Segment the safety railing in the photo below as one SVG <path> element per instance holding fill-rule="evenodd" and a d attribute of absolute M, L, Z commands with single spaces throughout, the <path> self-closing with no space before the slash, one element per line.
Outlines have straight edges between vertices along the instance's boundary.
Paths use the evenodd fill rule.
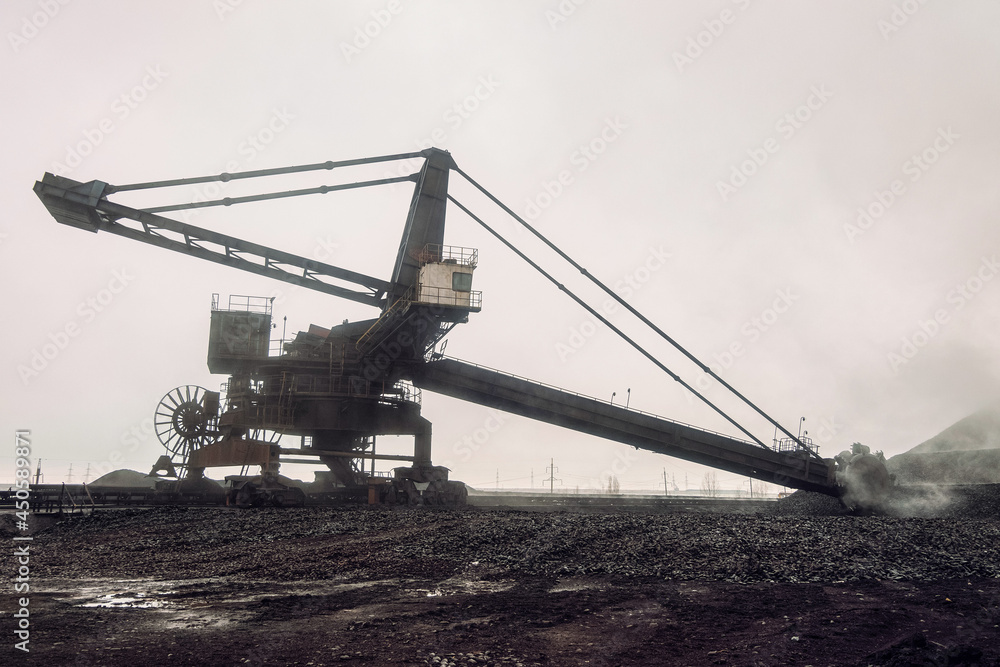
<path fill-rule="evenodd" d="M 777 441 L 774 450 L 780 453 L 797 452 L 802 452 L 802 449 L 794 439 L 790 438 L 784 438 Z M 817 453 L 820 445 L 815 444 L 811 438 L 807 437 L 800 437 L 798 440 L 812 452 Z"/>
<path fill-rule="evenodd" d="M 481 310 L 482 300 L 482 291 L 458 291 L 447 288 L 418 285 L 414 302 L 418 303 L 451 306 L 473 310 Z"/>
<path fill-rule="evenodd" d="M 287 372 L 280 375 L 256 377 L 251 381 L 240 378 L 232 378 L 222 386 L 231 405 L 241 401 L 248 401 L 257 405 L 285 404 L 299 397 L 335 396 L 340 397 L 372 398 L 389 403 L 420 403 L 422 399 L 421 391 L 405 380 L 392 383 L 365 380 L 359 377 L 348 377 L 337 375 L 291 373 Z"/>
<path fill-rule="evenodd" d="M 433 244 L 427 244 L 418 254 L 417 260 L 422 264 L 440 262 L 456 264 L 473 268 L 477 266 L 478 260 L 478 249 L 468 247 Z"/>
<path fill-rule="evenodd" d="M 265 314 L 271 314 L 271 310 L 273 299 L 272 297 L 241 295 L 230 295 L 228 302 L 228 306 L 225 310 L 243 312 L 251 312 Z M 212 311 L 223 310 L 220 306 L 220 296 L 217 292 L 212 294 Z"/>

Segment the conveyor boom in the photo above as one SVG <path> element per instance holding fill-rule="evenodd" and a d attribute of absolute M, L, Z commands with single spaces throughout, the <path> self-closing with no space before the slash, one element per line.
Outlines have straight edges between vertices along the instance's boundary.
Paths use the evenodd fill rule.
<path fill-rule="evenodd" d="M 821 462 L 797 452 L 778 452 L 749 442 L 619 406 L 497 371 L 452 359 L 439 359 L 411 367 L 408 371 L 411 380 L 419 388 L 644 449 L 779 485 L 837 496 L 839 492 L 833 479 L 832 461 Z"/>

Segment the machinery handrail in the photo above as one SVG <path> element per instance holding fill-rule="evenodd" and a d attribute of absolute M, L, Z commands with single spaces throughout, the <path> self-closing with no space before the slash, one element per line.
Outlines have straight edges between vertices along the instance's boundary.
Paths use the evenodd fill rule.
<path fill-rule="evenodd" d="M 339 376 L 335 374 L 325 374 L 284 372 L 280 374 L 272 374 L 254 377 L 252 381 L 245 383 L 235 381 L 231 378 L 221 386 L 228 400 L 251 397 L 258 400 L 263 399 L 263 406 L 275 407 L 267 400 L 289 396 L 333 395 L 375 399 L 385 403 L 411 403 L 420 404 L 422 400 L 422 392 L 410 382 L 401 380 L 388 384 L 384 381 L 371 381 Z M 280 386 L 279 392 L 261 392 L 260 387 L 270 384 Z"/>

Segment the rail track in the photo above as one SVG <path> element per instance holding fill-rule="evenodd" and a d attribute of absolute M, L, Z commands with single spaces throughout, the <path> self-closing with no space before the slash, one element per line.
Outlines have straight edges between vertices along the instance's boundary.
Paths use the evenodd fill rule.
<path fill-rule="evenodd" d="M 468 505 L 482 507 L 505 507 L 517 509 L 557 510 L 562 508 L 569 509 L 662 509 L 672 511 L 720 511 L 724 510 L 753 511 L 767 507 L 774 503 L 774 499 L 748 499 L 692 496 L 579 494 L 491 492 L 471 492 L 468 498 Z"/>
<path fill-rule="evenodd" d="M 472 491 L 468 498 L 468 506 L 485 508 L 498 507 L 544 511 L 573 510 L 605 510 L 624 509 L 680 512 L 689 511 L 755 511 L 773 504 L 775 500 L 687 496 L 529 493 Z M 76 513 L 101 508 L 128 507 L 151 507 L 168 505 L 189 506 L 222 506 L 226 504 L 225 491 L 220 485 L 218 492 L 196 492 L 128 486 L 101 486 L 78 484 L 40 484 L 30 486 L 29 504 L 33 513 Z M 338 504 L 356 504 L 368 502 L 366 490 L 344 490 L 306 493 L 306 506 L 326 506 Z M 17 498 L 14 490 L 0 490 L 0 509 L 14 509 Z"/>
<path fill-rule="evenodd" d="M 78 513 L 100 508 L 129 507 L 152 507 L 169 505 L 184 506 L 226 506 L 226 489 L 220 486 L 210 491 L 188 491 L 169 488 L 157 488 L 126 486 L 102 486 L 78 484 L 31 484 L 28 500 L 32 514 Z M 342 490 L 307 495 L 307 505 L 327 505 L 339 503 L 363 502 L 367 497 L 363 490 Z M 18 499 L 14 490 L 0 490 L 0 509 L 13 509 Z"/>

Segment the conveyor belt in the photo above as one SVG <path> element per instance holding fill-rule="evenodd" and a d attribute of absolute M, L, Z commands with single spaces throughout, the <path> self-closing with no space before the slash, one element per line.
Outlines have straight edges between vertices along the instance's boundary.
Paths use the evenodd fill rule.
<path fill-rule="evenodd" d="M 406 374 L 420 388 L 599 437 L 783 486 L 838 495 L 832 476 L 830 462 L 821 462 L 797 452 L 778 452 L 749 442 L 584 396 L 491 369 L 448 358 L 442 358 L 411 367 Z"/>

